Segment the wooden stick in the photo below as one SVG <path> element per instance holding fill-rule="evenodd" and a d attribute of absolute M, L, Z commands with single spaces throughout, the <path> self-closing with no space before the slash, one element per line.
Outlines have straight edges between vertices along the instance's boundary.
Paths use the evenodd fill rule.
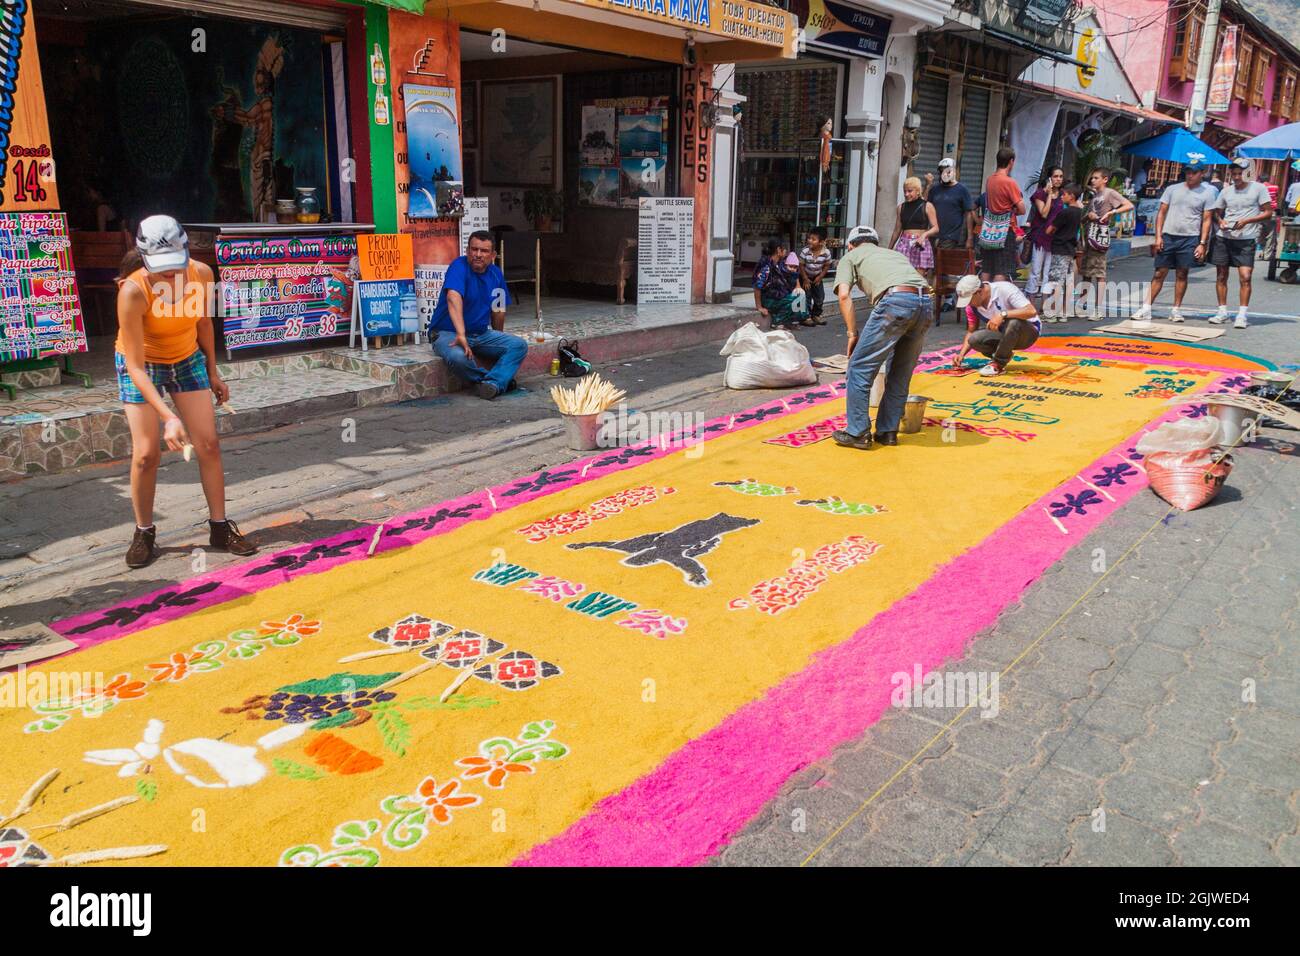
<path fill-rule="evenodd" d="M 382 523 L 377 526 L 373 537 L 367 552 L 367 557 L 373 556 L 378 545 L 384 529 L 384 524 Z"/>
<path fill-rule="evenodd" d="M 343 657 L 338 660 L 339 663 L 349 663 L 384 656 L 405 653 L 414 648 L 406 647 L 388 647 L 383 649 L 361 652 Z"/>
<path fill-rule="evenodd" d="M 377 692 L 387 690 L 412 678 L 436 666 L 440 661 L 435 659 L 425 661 L 391 679 L 374 690 Z"/>
<path fill-rule="evenodd" d="M 1103 489 L 1085 479 L 1081 476 L 1077 475 L 1080 481 L 1099 494 L 1105 497 L 1112 502 L 1116 501 L 1110 494 Z"/>
<path fill-rule="evenodd" d="M 128 795 L 67 816 L 57 823 L 37 826 L 31 829 L 55 828 L 60 831 L 70 829 L 82 823 L 138 801 L 138 797 L 134 795 Z"/>
<path fill-rule="evenodd" d="M 467 666 L 440 695 L 439 702 L 444 704 L 456 691 L 472 674 L 477 667 L 481 666 L 481 662 L 476 662 Z"/>
<path fill-rule="evenodd" d="M 19 800 L 13 812 L 8 816 L 0 820 L 1 827 L 29 812 L 43 791 L 61 772 L 56 767 L 45 774 L 30 787 Z"/>
<path fill-rule="evenodd" d="M 1056 517 L 1052 515 L 1048 509 L 1044 508 L 1042 510 L 1063 534 L 1068 534 L 1069 532 Z"/>
<path fill-rule="evenodd" d="M 50 866 L 73 866 L 104 861 L 133 859 L 156 855 L 166 852 L 169 848 L 165 845 L 149 845 L 145 846 L 112 848 L 71 854 L 65 857 L 50 861 L 43 865 Z"/>
<path fill-rule="evenodd" d="M 191 461 L 194 449 L 192 444 L 187 442 L 183 446 L 182 452 L 185 461 L 187 462 Z"/>

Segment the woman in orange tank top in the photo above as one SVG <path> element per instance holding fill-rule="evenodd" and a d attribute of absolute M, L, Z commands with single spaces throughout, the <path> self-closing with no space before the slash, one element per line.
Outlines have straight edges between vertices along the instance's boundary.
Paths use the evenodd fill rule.
<path fill-rule="evenodd" d="M 118 283 L 117 308 L 119 328 L 115 359 L 119 390 L 132 436 L 131 498 L 137 526 L 125 560 L 132 569 L 148 565 L 156 555 L 153 510 L 161 448 L 159 429 L 169 450 L 197 452 L 200 478 L 210 514 L 210 543 L 213 548 L 238 555 L 250 555 L 257 550 L 226 517 L 224 476 L 212 397 L 222 404 L 229 400 L 229 388 L 217 373 L 214 330 L 209 305 L 214 286 L 211 267 L 190 259 L 187 236 L 175 218 L 154 215 L 140 223 L 135 250 L 124 258 Z M 175 410 L 165 402 L 163 392 L 170 393 Z"/>

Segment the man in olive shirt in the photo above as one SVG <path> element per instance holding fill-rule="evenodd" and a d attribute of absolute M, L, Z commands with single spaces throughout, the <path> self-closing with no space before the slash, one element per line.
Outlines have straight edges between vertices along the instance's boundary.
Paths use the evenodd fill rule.
<path fill-rule="evenodd" d="M 928 284 L 903 254 L 879 248 L 879 236 L 870 227 L 858 226 L 847 239 L 851 250 L 839 259 L 834 285 L 848 333 L 847 351 L 849 358 L 846 380 L 847 427 L 832 434 L 838 445 L 864 450 L 873 447 L 869 403 L 871 385 L 884 362 L 889 361 L 884 394 L 879 409 L 875 439 L 882 445 L 897 445 L 897 429 L 909 391 L 910 380 L 930 324 L 933 307 Z M 857 330 L 852 291 L 855 285 L 865 294 L 872 307 L 861 334 Z"/>

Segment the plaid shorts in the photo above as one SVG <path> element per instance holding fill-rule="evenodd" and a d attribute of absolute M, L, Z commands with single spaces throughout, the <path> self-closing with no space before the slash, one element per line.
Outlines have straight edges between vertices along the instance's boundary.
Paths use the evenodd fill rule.
<path fill-rule="evenodd" d="M 160 363 L 146 362 L 145 366 L 148 376 L 160 393 L 170 393 L 208 390 L 210 386 L 206 365 L 206 357 L 201 349 L 196 351 L 188 358 L 176 363 Z M 127 370 L 124 355 L 115 352 L 115 365 L 120 401 L 133 404 L 146 404 L 146 399 L 132 381 Z"/>

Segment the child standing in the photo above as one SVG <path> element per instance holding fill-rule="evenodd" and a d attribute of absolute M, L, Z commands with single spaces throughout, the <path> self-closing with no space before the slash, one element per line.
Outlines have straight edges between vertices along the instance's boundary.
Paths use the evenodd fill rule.
<path fill-rule="evenodd" d="M 826 321 L 822 317 L 824 301 L 824 287 L 823 282 L 829 270 L 833 254 L 826 243 L 826 233 L 822 227 L 814 227 L 808 231 L 805 245 L 799 254 L 799 281 L 808 294 L 809 318 L 804 324 L 825 325 Z"/>
<path fill-rule="evenodd" d="M 1066 304 L 1071 298 L 1067 289 L 1073 274 L 1079 231 L 1084 211 L 1080 198 L 1083 189 L 1077 184 L 1069 183 L 1061 188 L 1061 206 L 1052 222 L 1046 229 L 1050 242 L 1050 262 L 1047 281 L 1043 288 L 1044 302 L 1043 318 L 1045 322 L 1066 323 Z"/>

